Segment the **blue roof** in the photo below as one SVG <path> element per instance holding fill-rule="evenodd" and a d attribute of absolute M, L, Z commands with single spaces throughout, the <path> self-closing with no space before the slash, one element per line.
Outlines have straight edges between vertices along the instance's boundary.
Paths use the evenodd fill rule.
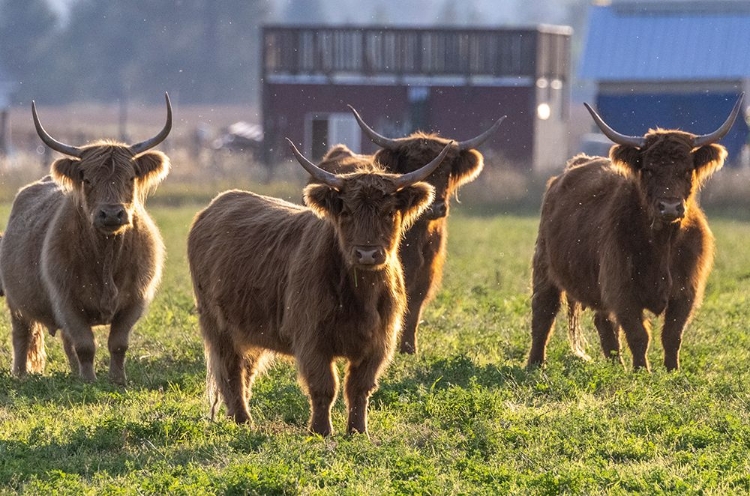
<path fill-rule="evenodd" d="M 618 8 L 617 4 L 610 6 L 593 6 L 589 11 L 588 31 L 578 71 L 580 78 L 605 82 L 628 81 L 677 81 L 734 80 L 750 78 L 750 12 L 747 8 L 731 10 L 661 9 L 638 8 L 635 2 L 628 8 Z"/>

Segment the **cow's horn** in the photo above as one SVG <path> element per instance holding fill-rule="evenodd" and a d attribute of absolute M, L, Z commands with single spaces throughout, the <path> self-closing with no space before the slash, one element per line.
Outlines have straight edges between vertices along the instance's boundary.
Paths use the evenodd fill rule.
<path fill-rule="evenodd" d="M 167 92 L 165 96 L 167 108 L 167 119 L 164 128 L 154 137 L 142 142 L 130 146 L 130 151 L 135 155 L 139 154 L 158 145 L 160 143 L 169 135 L 172 125 L 172 112 L 171 103 Z"/>
<path fill-rule="evenodd" d="M 443 149 L 438 156 L 429 163 L 417 170 L 399 176 L 396 182 L 396 189 L 399 190 L 409 186 L 426 178 L 440 165 L 450 148 L 454 145 L 454 141 L 450 141 Z"/>
<path fill-rule="evenodd" d="M 45 131 L 40 122 L 37 113 L 34 100 L 32 102 L 32 114 L 35 127 L 38 134 L 42 141 L 51 149 L 69 156 L 80 158 L 82 154 L 82 149 L 62 143 L 54 139 Z"/>
<path fill-rule="evenodd" d="M 372 142 L 381 147 L 386 149 L 393 150 L 397 148 L 400 142 L 396 139 L 387 138 L 379 134 L 367 125 L 362 119 L 359 114 L 351 105 L 347 105 L 352 112 L 360 127 Z"/>
<path fill-rule="evenodd" d="M 286 138 L 294 155 L 300 164 L 314 179 L 335 189 L 339 190 L 344 186 L 344 181 L 338 176 L 322 169 L 318 167 L 303 156 L 289 138 Z"/>
<path fill-rule="evenodd" d="M 646 143 L 643 137 L 628 136 L 618 133 L 605 123 L 599 115 L 585 102 L 584 105 L 591 115 L 597 125 L 606 137 L 617 144 L 631 146 L 638 148 L 640 148 Z"/>
<path fill-rule="evenodd" d="M 507 116 L 503 116 L 495 122 L 490 128 L 481 134 L 471 139 L 464 141 L 458 142 L 458 149 L 462 151 L 471 149 L 476 148 L 486 141 L 498 128 L 503 121 Z"/>
<path fill-rule="evenodd" d="M 716 142 L 728 133 L 737 117 L 739 113 L 744 95 L 743 91 L 738 98 L 729 116 L 726 120 L 717 130 L 712 133 L 704 135 L 696 136 L 693 141 L 694 148 L 698 148 Z"/>

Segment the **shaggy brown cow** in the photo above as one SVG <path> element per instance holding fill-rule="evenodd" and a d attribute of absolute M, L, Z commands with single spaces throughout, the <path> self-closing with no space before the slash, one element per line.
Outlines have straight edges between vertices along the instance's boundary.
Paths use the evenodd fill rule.
<path fill-rule="evenodd" d="M 172 122 L 171 106 L 167 95 L 167 121 L 161 132 L 151 139 L 132 145 L 106 141 L 99 141 L 79 148 L 58 142 L 46 133 L 40 124 L 33 102 L 31 110 L 37 131 L 43 142 L 52 149 L 69 156 L 53 161 L 51 175 L 20 190 L 14 201 L 7 227 L 0 246 L 0 277 L 11 315 L 14 356 L 12 370 L 19 377 L 29 372 L 42 372 L 45 360 L 43 325 L 53 336 L 60 328 L 65 351 L 72 371 L 88 382 L 96 379 L 93 363 L 95 348 L 92 326 L 111 324 L 108 345 L 110 353 L 109 378 L 116 383 L 126 383 L 124 363 L 131 328 L 140 317 L 153 296 L 161 275 L 164 249 L 159 232 L 144 208 L 145 197 L 168 173 L 170 164 L 166 155 L 157 151 L 148 151 L 166 138 L 170 131 Z"/>
<path fill-rule="evenodd" d="M 367 432 L 367 403 L 380 375 L 392 357 L 405 306 L 403 275 L 396 249 L 404 231 L 433 199 L 433 187 L 420 182 L 440 164 L 450 147 L 421 169 L 402 176 L 384 173 L 371 159 L 350 157 L 361 162 L 356 173 L 337 175 L 324 171 L 305 159 L 290 142 L 299 163 L 318 181 L 305 187 L 304 197 L 309 208 L 243 191 L 228 191 L 216 197 L 208 207 L 197 215 L 188 236 L 188 256 L 207 359 L 207 382 L 214 409 L 220 393 L 227 408 L 227 414 L 239 423 L 251 420 L 247 408 L 252 382 L 271 351 L 295 357 L 300 378 L 311 400 L 311 431 L 324 435 L 332 433 L 330 410 L 339 386 L 334 362 L 338 356 L 348 360 L 345 384 L 349 432 Z"/>
<path fill-rule="evenodd" d="M 400 352 L 414 354 L 417 350 L 417 332 L 423 310 L 436 293 L 442 278 L 443 265 L 446 257 L 447 225 L 451 195 L 456 194 L 459 187 L 474 180 L 483 169 L 483 155 L 475 149 L 488 139 L 497 129 L 506 116 L 502 116 L 487 130 L 475 138 L 457 143 L 452 147 L 440 167 L 425 180 L 435 188 L 435 198 L 429 209 L 407 231 L 399 249 L 404 269 L 408 303 L 400 345 Z M 376 144 L 382 147 L 374 156 L 375 161 L 383 165 L 391 173 L 408 173 L 436 157 L 449 141 L 434 134 L 416 132 L 406 137 L 395 139 L 386 138 L 368 126 L 353 107 L 349 106 L 363 132 Z"/>
<path fill-rule="evenodd" d="M 550 180 L 543 201 L 539 231 L 533 259 L 532 342 L 528 366 L 544 363 L 547 341 L 564 292 L 568 300 L 572 343 L 577 342 L 577 308 L 588 307 L 594 309 L 596 326 L 604 355 L 620 362 L 619 327 L 623 330 L 633 357 L 633 367 L 649 369 L 647 357 L 650 335 L 643 310 L 664 316 L 662 335 L 665 367 L 669 370 L 679 369 L 679 353 L 683 331 L 701 300 L 705 284 L 713 263 L 714 242 L 704 214 L 698 205 L 697 190 L 723 164 L 727 151 L 717 141 L 729 131 L 740 109 L 741 96 L 726 122 L 716 132 L 701 136 L 674 130 L 651 130 L 643 137 L 625 136 L 614 131 L 587 105 L 597 125 L 616 145 L 610 150 L 610 158 L 578 156 L 571 160 L 562 174 Z"/>

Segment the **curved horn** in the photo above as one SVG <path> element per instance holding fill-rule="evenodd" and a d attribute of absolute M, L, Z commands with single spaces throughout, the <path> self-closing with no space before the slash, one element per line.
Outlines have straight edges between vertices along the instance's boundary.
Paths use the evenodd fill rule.
<path fill-rule="evenodd" d="M 338 176 L 322 169 L 318 167 L 303 156 L 289 138 L 286 138 L 290 146 L 291 150 L 300 164 L 314 179 L 335 189 L 339 190 L 344 186 L 344 181 Z"/>
<path fill-rule="evenodd" d="M 400 190 L 424 179 L 430 175 L 441 163 L 451 147 L 454 145 L 454 141 L 450 141 L 443 149 L 438 156 L 429 163 L 417 170 L 412 172 L 400 175 L 396 181 L 396 189 Z"/>
<path fill-rule="evenodd" d="M 34 100 L 32 102 L 32 114 L 35 127 L 38 134 L 42 141 L 51 149 L 69 156 L 80 158 L 82 154 L 82 149 L 62 143 L 54 139 L 45 131 L 40 122 L 37 113 Z"/>
<path fill-rule="evenodd" d="M 476 148 L 486 141 L 498 128 L 499 126 L 507 116 L 503 116 L 495 122 L 490 128 L 481 134 L 471 139 L 464 141 L 458 142 L 458 149 L 461 151 L 468 150 L 474 148 Z"/>
<path fill-rule="evenodd" d="M 646 143 L 643 137 L 628 136 L 618 133 L 605 123 L 599 115 L 585 102 L 584 105 L 591 115 L 597 125 L 606 137 L 617 144 L 631 146 L 638 148 L 640 148 Z"/>
<path fill-rule="evenodd" d="M 167 108 L 167 119 L 164 128 L 154 137 L 142 142 L 130 146 L 129 148 L 132 153 L 136 155 L 156 146 L 163 141 L 170 133 L 172 125 L 172 112 L 171 103 L 167 92 L 165 96 Z"/>
<path fill-rule="evenodd" d="M 709 134 L 697 136 L 694 138 L 693 143 L 694 148 L 698 148 L 716 142 L 728 133 L 737 117 L 739 113 L 744 95 L 743 91 L 738 98 L 729 116 L 721 126 L 715 131 Z"/>
<path fill-rule="evenodd" d="M 399 141 L 396 139 L 387 138 L 379 134 L 367 125 L 362 119 L 359 114 L 351 105 L 346 105 L 352 112 L 359 126 L 372 142 L 381 147 L 387 149 L 392 150 L 398 147 Z"/>

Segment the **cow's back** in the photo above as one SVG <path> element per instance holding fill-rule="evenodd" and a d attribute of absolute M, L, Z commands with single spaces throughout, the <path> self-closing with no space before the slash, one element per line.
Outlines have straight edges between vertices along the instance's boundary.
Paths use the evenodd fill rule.
<path fill-rule="evenodd" d="M 49 297 L 42 281 L 41 258 L 45 237 L 64 199 L 63 191 L 48 176 L 21 189 L 14 200 L 7 226 L 2 238 L 2 248 L 0 252 L 0 276 L 9 305 L 13 308 L 29 314 L 46 325 L 53 327 L 54 323 Z"/>
<path fill-rule="evenodd" d="M 576 156 L 562 174 L 550 180 L 543 201 L 538 240 L 537 256 L 544 259 L 537 262 L 546 265 L 557 286 L 563 288 L 585 305 L 598 308 L 602 306 L 600 286 L 602 262 L 621 253 L 624 246 L 620 245 L 622 235 L 632 227 L 636 232 L 640 226 L 628 226 L 629 222 L 635 224 L 639 222 L 639 217 L 631 214 L 638 204 L 632 180 L 613 167 L 608 159 L 597 157 L 586 160 Z"/>
<path fill-rule="evenodd" d="M 280 350 L 276 336 L 270 336 L 273 330 L 278 330 L 284 315 L 284 291 L 289 267 L 299 261 L 292 261 L 297 255 L 296 246 L 306 251 L 303 238 L 308 223 L 318 221 L 309 210 L 284 201 L 241 191 L 229 191 L 220 195 L 205 209 L 196 216 L 188 237 L 188 258 L 199 311 L 207 313 L 234 328 L 245 322 L 261 323 L 269 332 L 268 340 L 258 344 L 283 352 L 288 351 L 284 345 Z"/>

